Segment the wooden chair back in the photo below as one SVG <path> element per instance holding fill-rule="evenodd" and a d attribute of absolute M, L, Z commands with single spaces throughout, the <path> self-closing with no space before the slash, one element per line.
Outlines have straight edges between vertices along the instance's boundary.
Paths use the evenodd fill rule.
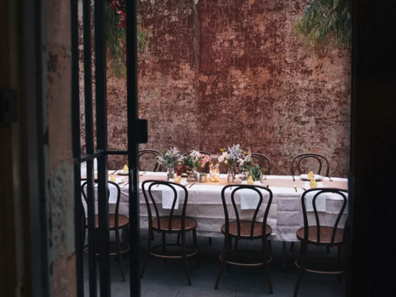
<path fill-rule="evenodd" d="M 116 231 L 118 228 L 118 223 L 119 207 L 121 192 L 119 185 L 117 183 L 110 181 L 108 181 L 108 184 L 114 186 L 117 192 L 117 197 L 116 201 L 115 214 L 114 212 L 115 218 L 115 225 Z M 88 182 L 86 181 L 82 184 L 81 188 L 82 194 L 86 203 L 86 204 L 88 208 L 89 203 L 88 202 L 87 194 L 85 189 L 87 188 Z M 109 201 L 110 195 L 110 186 L 108 189 L 108 195 L 107 197 Z M 83 214 L 85 218 L 85 215 L 84 208 L 82 208 L 83 210 Z M 93 194 L 94 200 L 96 195 L 93 192 Z M 95 180 L 95 183 L 97 183 L 97 180 Z"/>
<path fill-rule="evenodd" d="M 151 180 L 147 180 L 142 183 L 142 189 L 146 204 L 148 215 L 149 227 L 150 231 L 152 229 L 153 215 L 152 206 L 154 210 L 154 215 L 157 220 L 157 226 L 158 230 L 161 230 L 161 217 L 159 213 L 159 209 L 153 195 L 153 190 L 160 185 L 171 189 L 174 195 L 173 199 L 172 206 L 169 213 L 169 221 L 168 230 L 171 231 L 172 221 L 175 218 L 174 213 L 176 205 L 177 199 L 177 191 L 180 190 L 184 191 L 184 201 L 182 205 L 182 209 L 181 216 L 177 216 L 181 218 L 181 230 L 185 230 L 185 218 L 186 208 L 188 200 L 188 192 L 185 186 L 177 183 L 165 181 Z M 180 203 L 180 196 L 179 198 L 179 205 Z"/>
<path fill-rule="evenodd" d="M 330 246 L 334 245 L 334 242 L 338 226 L 341 218 L 345 210 L 347 202 L 347 190 L 332 188 L 316 188 L 314 189 L 309 189 L 304 192 L 301 198 L 302 210 L 303 210 L 304 230 L 304 241 L 308 242 L 309 230 L 310 225 L 308 221 L 308 216 L 306 206 L 306 198 L 307 194 L 316 192 L 312 200 L 312 205 L 315 218 L 315 224 L 317 232 L 316 236 L 317 244 L 321 243 L 321 228 L 324 227 L 320 222 L 319 216 L 317 208 L 317 199 L 325 199 L 325 197 L 320 197 L 320 195 L 327 193 L 337 194 L 343 199 L 343 203 L 337 215 L 334 225 L 325 227 L 331 227 L 333 228 L 329 245 Z"/>
<path fill-rule="evenodd" d="M 329 160 L 328 162 L 327 158 L 319 154 L 309 153 L 304 153 L 306 154 L 301 154 L 294 157 L 291 164 L 291 173 L 294 177 L 297 172 L 299 175 L 304 173 L 308 173 L 307 170 L 312 171 L 316 174 L 321 174 L 322 170 L 325 166 L 326 167 L 325 176 L 329 178 L 330 167 Z M 316 172 L 312 169 L 310 168 L 306 168 L 305 171 L 302 167 L 302 163 L 303 161 L 307 161 L 317 163 L 318 165 L 318 169 Z"/>
<path fill-rule="evenodd" d="M 251 155 L 253 162 L 263 168 L 265 168 L 268 170 L 265 172 L 263 172 L 263 174 L 270 175 L 271 173 L 270 174 L 271 165 L 270 160 L 266 155 L 258 153 L 252 153 Z"/>
<path fill-rule="evenodd" d="M 223 188 L 221 194 L 224 212 L 225 218 L 225 233 L 227 237 L 229 234 L 229 228 L 231 220 L 229 214 L 226 198 L 226 191 L 231 189 L 231 193 L 230 197 L 235 214 L 236 219 L 237 231 L 237 236 L 240 237 L 241 235 L 241 228 L 240 211 L 237 206 L 235 202 L 235 195 L 239 190 L 246 189 L 252 191 L 258 194 L 259 200 L 253 214 L 251 221 L 252 222 L 251 227 L 249 239 L 252 240 L 254 236 L 254 230 L 255 224 L 260 223 L 256 221 L 260 208 L 263 203 L 264 199 L 263 194 L 261 191 L 268 192 L 269 196 L 268 202 L 265 209 L 262 224 L 262 235 L 265 239 L 267 221 L 269 210 L 272 204 L 273 194 L 271 190 L 265 187 L 256 185 L 243 185 L 245 184 L 237 186 L 233 185 L 228 185 Z"/>
<path fill-rule="evenodd" d="M 143 165 L 142 167 L 144 160 L 147 164 L 148 161 L 144 159 L 146 158 L 150 159 L 150 163 L 149 161 L 151 167 L 150 167 L 149 171 L 153 171 L 153 172 L 160 171 L 162 170 L 161 166 L 157 161 L 157 157 L 162 155 L 159 151 L 151 149 L 145 149 L 139 151 L 139 171 L 142 171 Z M 154 161 L 155 165 L 151 165 Z M 153 161 L 151 160 L 152 158 L 153 160 Z"/>

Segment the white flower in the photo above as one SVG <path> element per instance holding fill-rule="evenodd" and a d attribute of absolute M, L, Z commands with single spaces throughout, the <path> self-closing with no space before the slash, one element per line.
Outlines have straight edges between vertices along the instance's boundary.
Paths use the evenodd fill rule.
<path fill-rule="evenodd" d="M 220 163 L 224 161 L 224 159 L 223 155 L 222 155 L 218 157 L 218 160 Z"/>
<path fill-rule="evenodd" d="M 228 163 L 226 159 L 224 162 L 226 165 Z"/>
<path fill-rule="evenodd" d="M 228 154 L 227 152 L 223 152 L 222 155 L 223 156 L 226 158 Z"/>

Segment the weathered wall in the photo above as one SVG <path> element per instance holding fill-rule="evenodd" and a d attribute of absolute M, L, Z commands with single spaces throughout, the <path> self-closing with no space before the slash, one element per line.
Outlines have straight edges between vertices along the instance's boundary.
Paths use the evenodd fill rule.
<path fill-rule="evenodd" d="M 76 284 L 74 230 L 74 196 L 71 118 L 71 46 L 70 1 L 63 1 L 47 0 L 47 80 L 48 144 L 48 161 L 49 172 L 47 193 L 48 239 L 48 257 L 52 282 L 49 286 L 51 296 L 76 296 Z"/>
<path fill-rule="evenodd" d="M 321 153 L 330 159 L 332 176 L 346 176 L 348 169 L 350 101 L 350 50 L 332 49 L 318 54 L 303 45 L 293 32 L 294 25 L 309 1 L 281 0 L 152 0 L 142 1 L 141 10 L 145 26 L 149 31 L 149 49 L 139 56 L 139 117 L 149 119 L 149 143 L 140 147 L 152 148 L 160 150 L 175 145 L 183 151 L 193 148 L 217 153 L 220 147 L 238 143 L 250 150 L 266 154 L 272 161 L 274 174 L 290 174 L 290 162 L 294 155 L 305 152 Z M 126 93 L 125 80 L 108 78 L 109 118 L 109 146 L 114 149 L 126 148 Z M 120 159 L 111 163 L 110 167 L 120 167 L 125 161 Z"/>

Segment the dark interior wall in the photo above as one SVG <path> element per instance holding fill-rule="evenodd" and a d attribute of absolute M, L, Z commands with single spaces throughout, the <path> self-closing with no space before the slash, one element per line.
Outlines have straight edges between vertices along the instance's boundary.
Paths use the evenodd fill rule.
<path fill-rule="evenodd" d="M 295 23 L 301 16 L 308 1 L 260 1 L 171 0 L 167 1 L 142 1 L 140 11 L 148 32 L 148 49 L 139 55 L 139 117 L 149 119 L 149 143 L 141 147 L 162 150 L 170 146 L 177 146 L 182 152 L 194 148 L 214 153 L 224 146 L 240 143 L 245 148 L 268 155 L 272 161 L 274 174 L 290 174 L 290 161 L 296 154 L 307 152 L 321 153 L 331 160 L 331 175 L 346 177 L 348 171 L 350 98 L 350 51 L 346 49 L 330 49 L 318 52 L 302 44 L 293 31 Z M 109 147 L 115 149 L 126 148 L 126 80 L 108 77 Z M 122 158 L 111 162 L 110 167 L 120 167 L 126 162 Z"/>
<path fill-rule="evenodd" d="M 383 0 L 376 1 L 362 0 L 354 0 L 354 8 L 353 79 L 352 100 L 351 167 L 349 179 L 349 187 L 350 195 L 348 216 L 351 227 L 350 245 L 348 259 L 348 296 L 374 296 L 378 297 L 396 296 L 395 280 L 396 276 L 396 255 L 395 251 L 396 241 L 396 218 L 395 214 L 396 208 L 395 186 L 396 182 L 396 119 L 396 58 L 395 54 L 396 38 L 394 31 L 396 27 L 396 2 Z"/>

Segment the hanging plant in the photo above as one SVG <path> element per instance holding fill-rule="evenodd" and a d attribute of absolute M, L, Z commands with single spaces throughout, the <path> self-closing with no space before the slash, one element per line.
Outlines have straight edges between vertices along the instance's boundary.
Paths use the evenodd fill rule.
<path fill-rule="evenodd" d="M 126 42 L 126 0 L 111 0 L 106 3 L 107 38 L 106 43 L 112 57 L 110 64 L 111 74 L 117 77 L 125 76 L 126 72 L 124 49 Z M 147 45 L 147 34 L 143 26 L 143 22 L 141 17 L 138 13 L 137 18 L 137 27 L 138 49 L 139 51 L 143 51 Z M 137 0 L 137 6 L 139 6 L 138 0 Z"/>
<path fill-rule="evenodd" d="M 297 23 L 295 29 L 297 33 L 303 36 L 304 41 L 318 49 L 327 47 L 328 46 L 348 47 L 350 43 L 352 34 L 351 12 L 351 0 L 311 0 L 305 10 L 302 18 Z"/>

